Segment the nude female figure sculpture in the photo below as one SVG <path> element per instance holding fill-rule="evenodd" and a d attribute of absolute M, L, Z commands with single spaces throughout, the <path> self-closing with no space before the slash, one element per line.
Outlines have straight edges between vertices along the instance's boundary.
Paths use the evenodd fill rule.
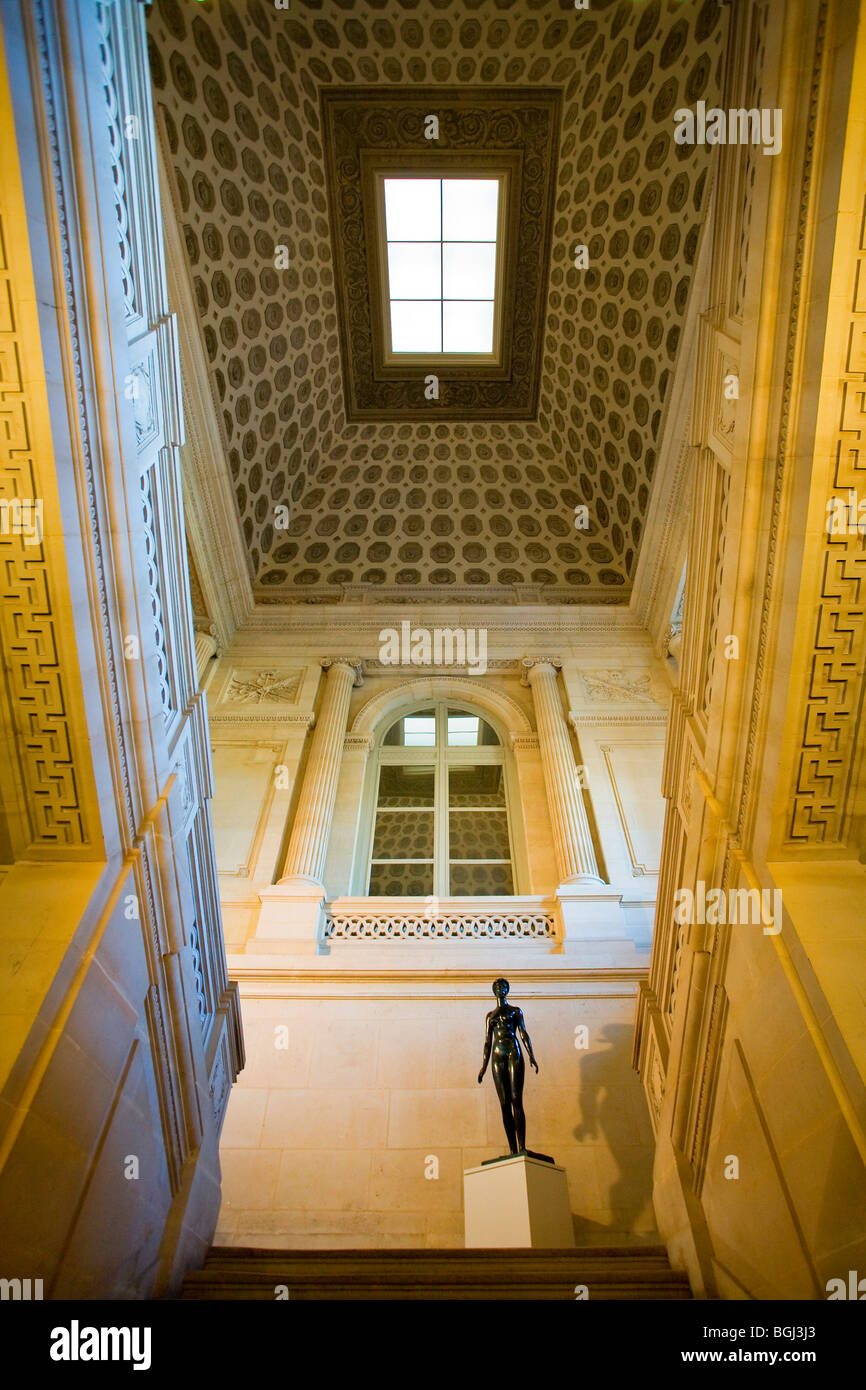
<path fill-rule="evenodd" d="M 522 1154 L 527 1152 L 525 1144 L 525 1116 L 523 1108 L 524 1062 L 518 1038 L 524 1042 L 531 1065 L 539 1071 L 521 1009 L 506 1004 L 506 999 L 510 986 L 506 979 L 500 978 L 493 982 L 493 992 L 497 1000 L 497 1008 L 488 1013 L 486 1021 L 486 1037 L 481 1070 L 478 1075 L 478 1084 L 482 1081 L 492 1054 L 492 1071 L 511 1154 Z"/>

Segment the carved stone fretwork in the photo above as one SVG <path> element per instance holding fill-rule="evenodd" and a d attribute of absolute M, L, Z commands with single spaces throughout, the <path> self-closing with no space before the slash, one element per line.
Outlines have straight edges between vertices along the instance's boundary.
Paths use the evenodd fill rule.
<path fill-rule="evenodd" d="M 30 359 L 24 350 L 18 318 L 20 286 L 16 285 L 10 260 L 9 223 L 4 212 L 4 190 L 0 186 L 0 627 L 12 726 L 21 762 L 21 797 L 29 826 L 21 826 L 22 840 L 45 846 L 82 845 L 88 837 L 73 753 L 66 678 L 61 667 L 53 588 L 43 540 L 45 498 L 39 480 L 39 468 L 49 464 L 35 455 L 32 390 L 22 378 L 22 362 Z M 11 790 L 6 811 L 11 814 Z"/>
<path fill-rule="evenodd" d="M 852 792 L 850 770 L 860 722 L 863 697 L 863 655 L 866 644 L 866 615 L 863 598 L 866 591 L 866 548 L 856 525 L 838 534 L 827 524 L 825 528 L 815 641 L 809 669 L 808 688 L 790 824 L 791 840 L 818 844 L 844 841 Z M 859 220 L 861 236 L 854 277 L 850 289 L 850 331 L 846 339 L 846 356 L 840 383 L 838 427 L 826 517 L 830 515 L 829 502 L 862 496 L 866 477 L 866 305 L 862 298 L 866 269 L 866 199 Z"/>
<path fill-rule="evenodd" d="M 237 670 L 232 673 L 229 684 L 222 697 L 222 702 L 240 703 L 246 705 L 258 705 L 265 703 L 292 704 L 296 703 L 303 679 L 303 672 L 278 673 L 273 670 L 266 670 L 250 674 Z"/>
<path fill-rule="evenodd" d="M 326 918 L 324 932 L 325 938 L 386 939 L 440 938 L 451 939 L 552 939 L 556 933 L 555 913 L 552 909 L 529 908 L 519 904 L 507 906 L 495 901 L 488 910 L 481 908 L 470 908 L 431 898 L 427 911 L 394 911 L 382 910 L 359 913 L 334 907 Z"/>
<path fill-rule="evenodd" d="M 418 367 L 384 365 L 378 350 L 380 301 L 374 229 L 373 170 L 396 151 L 413 158 L 421 176 L 436 177 L 451 168 L 507 173 L 509 181 L 503 298 L 504 341 L 501 366 L 435 364 L 442 383 L 436 414 L 438 419 L 532 419 L 536 409 L 560 115 L 560 93 L 554 89 L 472 88 L 354 88 L 324 87 L 322 105 L 337 283 L 342 305 L 341 325 L 347 419 L 351 420 L 426 417 L 430 411 Z M 425 118 L 432 110 L 439 115 L 439 140 L 425 139 Z"/>
<path fill-rule="evenodd" d="M 752 699 L 736 825 L 737 835 L 742 833 L 750 812 L 757 738 L 763 704 L 762 696 L 770 634 L 771 610 L 776 574 L 778 536 L 785 484 L 788 440 L 791 426 L 791 396 L 800 325 L 799 307 L 809 224 L 809 210 L 814 170 L 814 148 L 822 75 L 824 67 L 829 0 L 821 0 L 817 18 L 809 97 L 809 112 L 799 200 L 800 215 L 797 228 L 791 291 L 791 311 L 785 348 L 784 389 L 778 443 L 776 453 L 769 527 L 770 539 L 763 588 Z"/>
<path fill-rule="evenodd" d="M 658 704 L 653 688 L 651 674 L 613 669 L 605 670 L 581 670 L 580 675 L 588 701 L 621 704 L 630 702 Z"/>

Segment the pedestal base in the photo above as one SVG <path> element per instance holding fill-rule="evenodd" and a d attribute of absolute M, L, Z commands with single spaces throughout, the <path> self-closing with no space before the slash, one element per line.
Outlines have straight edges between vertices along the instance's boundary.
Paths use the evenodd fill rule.
<path fill-rule="evenodd" d="M 565 1170 L 557 1165 L 522 1154 L 464 1171 L 465 1248 L 574 1248 L 574 1237 Z"/>

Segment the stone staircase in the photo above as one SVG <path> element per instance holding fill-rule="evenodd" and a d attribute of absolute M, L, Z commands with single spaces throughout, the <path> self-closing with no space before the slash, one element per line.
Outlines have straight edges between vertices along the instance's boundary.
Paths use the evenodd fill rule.
<path fill-rule="evenodd" d="M 480 1250 L 317 1250 L 289 1251 L 234 1247 L 212 1247 L 203 1269 L 187 1275 L 180 1296 L 184 1300 L 275 1300 L 278 1285 L 288 1290 L 289 1300 L 575 1300 L 575 1286 L 586 1285 L 590 1300 L 682 1300 L 692 1298 L 686 1276 L 671 1269 L 664 1246 L 650 1245 L 553 1250 L 484 1249 Z"/>

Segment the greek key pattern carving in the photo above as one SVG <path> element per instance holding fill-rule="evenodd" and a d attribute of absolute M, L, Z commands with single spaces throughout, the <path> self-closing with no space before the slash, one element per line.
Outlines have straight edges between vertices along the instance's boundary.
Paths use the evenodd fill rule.
<path fill-rule="evenodd" d="M 790 832 L 793 841 L 831 844 L 845 837 L 850 774 L 862 700 L 864 643 L 866 639 L 866 552 L 860 535 L 855 528 L 851 534 L 825 534 L 816 636 L 811 665 Z M 866 202 L 860 220 L 861 239 L 852 294 L 851 329 L 847 339 L 847 355 L 840 387 L 840 409 L 830 496 L 847 498 L 849 488 L 859 495 L 863 491 L 866 465 L 866 305 L 860 288 L 866 278 L 866 234 L 863 220 Z"/>
<path fill-rule="evenodd" d="M 33 842 L 42 845 L 70 845 L 86 843 L 87 837 L 73 762 L 65 688 L 57 649 L 50 580 L 42 540 L 42 505 L 34 462 L 30 415 L 31 405 L 22 380 L 19 333 L 15 318 L 15 299 L 7 256 L 8 232 L 0 211 L 0 504 L 0 549 L 2 581 L 0 623 L 22 773 Z"/>
<path fill-rule="evenodd" d="M 374 917 L 330 914 L 325 923 L 325 938 L 465 938 L 474 939 L 497 938 L 552 938 L 555 931 L 553 915 L 546 912 L 497 911 L 489 913 L 479 912 L 424 916 L 420 913 L 410 916 L 382 914 Z"/>
<path fill-rule="evenodd" d="M 798 224 L 786 350 L 783 404 L 776 457 L 766 575 L 764 580 L 756 666 L 736 828 L 738 837 L 743 832 L 750 810 L 758 728 L 762 709 L 762 696 L 769 644 L 771 602 L 775 580 L 779 532 L 785 479 L 787 450 L 791 419 L 791 406 L 806 245 L 822 72 L 824 67 L 828 16 L 828 0 L 821 0 L 817 20 L 813 63 L 809 96 L 809 111 L 800 198 L 800 216 Z"/>

